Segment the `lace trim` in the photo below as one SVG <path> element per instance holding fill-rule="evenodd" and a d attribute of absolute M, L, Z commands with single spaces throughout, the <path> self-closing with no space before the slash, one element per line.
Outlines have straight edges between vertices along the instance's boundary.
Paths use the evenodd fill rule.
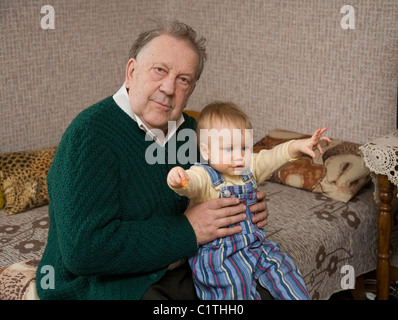
<path fill-rule="evenodd" d="M 381 174 L 386 175 L 391 182 L 396 186 L 398 186 L 398 130 L 384 137 L 378 139 L 372 142 L 368 143 L 363 146 L 359 147 L 363 155 L 364 160 L 365 164 L 369 169 L 372 173 L 371 176 L 374 183 L 377 188 L 376 174 Z M 375 195 L 377 195 L 378 190 L 375 190 Z"/>

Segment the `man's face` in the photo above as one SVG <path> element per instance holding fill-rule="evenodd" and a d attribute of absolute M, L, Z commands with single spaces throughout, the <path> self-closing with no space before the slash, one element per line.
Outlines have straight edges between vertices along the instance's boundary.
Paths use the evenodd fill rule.
<path fill-rule="evenodd" d="M 130 59 L 126 68 L 126 80 L 125 84 L 128 91 L 130 104 L 134 113 L 146 124 L 149 129 L 160 129 L 166 132 L 168 125 L 168 121 L 175 121 L 179 119 L 190 95 L 193 91 L 195 87 L 195 77 L 198 66 L 199 60 L 198 54 L 191 48 L 187 41 L 175 38 L 168 35 L 162 35 L 153 39 L 141 50 L 136 59 Z"/>

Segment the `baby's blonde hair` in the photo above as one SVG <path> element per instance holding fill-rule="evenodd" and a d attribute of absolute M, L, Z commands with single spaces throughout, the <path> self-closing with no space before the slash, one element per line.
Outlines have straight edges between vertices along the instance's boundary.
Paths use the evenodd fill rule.
<path fill-rule="evenodd" d="M 224 102 L 216 101 L 207 105 L 200 113 L 197 122 L 197 133 L 199 134 L 201 129 L 211 129 L 216 121 L 224 122 L 233 124 L 239 128 L 246 129 L 252 129 L 252 125 L 248 116 L 244 111 L 235 104 L 231 102 Z"/>
<path fill-rule="evenodd" d="M 236 130 L 240 131 L 240 139 L 244 134 L 245 138 L 244 145 L 252 147 L 252 141 L 247 141 L 246 139 L 252 139 L 252 125 L 247 114 L 235 104 L 231 102 L 222 102 L 216 101 L 209 104 L 201 111 L 197 121 L 197 137 L 201 155 L 205 161 L 210 161 L 210 157 L 214 156 L 219 160 L 217 153 L 213 154 L 212 150 L 216 152 L 220 145 L 220 140 L 227 145 L 232 144 L 235 138 Z M 211 159 L 213 163 L 217 163 L 218 160 Z M 231 129 L 231 124 L 237 128 L 235 129 Z M 220 126 L 225 126 L 226 132 Z M 212 130 L 216 128 L 216 133 Z M 248 130 L 250 134 L 246 134 Z"/>

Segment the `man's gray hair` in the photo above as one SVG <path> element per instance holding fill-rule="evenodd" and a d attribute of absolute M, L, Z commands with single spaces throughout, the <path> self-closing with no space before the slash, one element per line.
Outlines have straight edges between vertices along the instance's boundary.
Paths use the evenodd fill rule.
<path fill-rule="evenodd" d="M 136 59 L 140 51 L 152 40 L 157 37 L 161 35 L 169 35 L 178 39 L 186 40 L 190 43 L 193 50 L 198 54 L 199 60 L 198 68 L 196 74 L 195 81 L 199 80 L 200 77 L 204 68 L 204 65 L 207 58 L 205 43 L 206 43 L 206 39 L 203 37 L 197 38 L 197 32 L 188 25 L 184 23 L 178 21 L 174 21 L 164 25 L 163 24 L 151 30 L 143 32 L 139 35 L 137 39 L 134 43 L 130 50 L 129 59 L 133 58 Z"/>

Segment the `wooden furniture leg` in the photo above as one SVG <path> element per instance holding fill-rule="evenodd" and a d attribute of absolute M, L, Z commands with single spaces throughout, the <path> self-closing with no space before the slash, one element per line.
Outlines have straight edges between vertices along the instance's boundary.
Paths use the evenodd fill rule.
<path fill-rule="evenodd" d="M 391 213 L 392 209 L 391 203 L 393 195 L 393 186 L 392 184 L 385 175 L 378 175 L 379 199 L 380 199 L 378 223 L 378 253 L 377 276 L 377 300 L 389 300 L 389 289 L 390 247 L 392 217 Z"/>

